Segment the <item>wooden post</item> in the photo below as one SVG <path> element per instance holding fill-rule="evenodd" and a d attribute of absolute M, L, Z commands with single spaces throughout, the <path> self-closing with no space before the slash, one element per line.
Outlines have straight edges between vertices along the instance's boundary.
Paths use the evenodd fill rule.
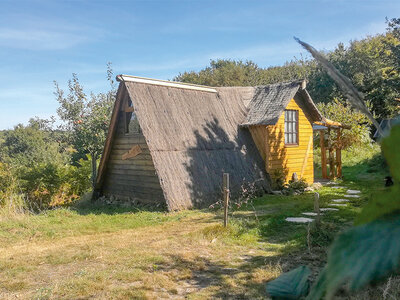
<path fill-rule="evenodd" d="M 229 173 L 223 173 L 223 192 L 224 210 L 224 227 L 227 227 L 228 221 L 228 215 L 229 197 Z"/>
<path fill-rule="evenodd" d="M 320 130 L 319 132 L 320 136 L 320 140 L 321 156 L 321 164 L 322 174 L 322 178 L 326 179 L 328 178 L 327 173 L 327 164 L 326 157 L 325 138 L 325 134 L 323 130 Z"/>
<path fill-rule="evenodd" d="M 342 132 L 340 128 L 339 127 L 337 134 L 337 140 L 336 157 L 337 175 L 337 177 L 341 178 L 342 176 L 342 171 L 341 154 L 341 149 L 342 145 L 341 144 L 341 134 Z"/>
<path fill-rule="evenodd" d="M 335 167 L 334 158 L 333 147 L 331 142 L 328 143 L 329 162 L 329 177 L 330 179 L 334 179 L 335 177 Z M 328 134 L 330 138 L 330 133 L 331 129 L 329 127 L 328 130 Z"/>
<path fill-rule="evenodd" d="M 319 202 L 319 198 L 320 196 L 318 192 L 315 192 L 314 195 L 314 212 L 317 213 L 316 220 L 316 221 L 317 226 L 320 222 L 320 213 Z"/>

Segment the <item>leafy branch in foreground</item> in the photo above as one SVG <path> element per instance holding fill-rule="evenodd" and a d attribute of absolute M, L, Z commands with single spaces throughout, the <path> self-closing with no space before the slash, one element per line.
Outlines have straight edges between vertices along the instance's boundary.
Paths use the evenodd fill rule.
<path fill-rule="evenodd" d="M 314 48 L 310 45 L 306 43 L 295 37 L 295 40 L 307 50 L 321 65 L 332 79 L 337 83 L 339 87 L 346 96 L 352 106 L 367 116 L 372 123 L 383 136 L 383 133 L 378 123 L 373 116 L 367 107 L 365 103 L 363 95 L 357 90 L 351 82 L 349 78 L 344 75 L 335 68 L 333 64 Z"/>

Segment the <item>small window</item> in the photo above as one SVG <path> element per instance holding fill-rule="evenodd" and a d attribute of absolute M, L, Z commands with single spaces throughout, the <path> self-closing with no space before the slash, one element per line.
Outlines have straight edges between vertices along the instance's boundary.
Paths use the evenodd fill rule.
<path fill-rule="evenodd" d="M 285 145 L 298 145 L 298 111 L 296 110 L 285 110 L 284 129 L 285 141 Z"/>
<path fill-rule="evenodd" d="M 128 108 L 130 108 L 126 110 L 130 110 L 128 112 L 126 111 L 124 112 L 125 124 L 125 134 L 137 134 L 141 133 L 141 131 L 137 117 L 135 112 L 133 109 L 132 103 L 133 102 L 129 101 Z"/>

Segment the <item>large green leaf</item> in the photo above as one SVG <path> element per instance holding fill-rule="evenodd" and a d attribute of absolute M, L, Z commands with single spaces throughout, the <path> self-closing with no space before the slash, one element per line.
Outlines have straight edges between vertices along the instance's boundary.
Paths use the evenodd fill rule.
<path fill-rule="evenodd" d="M 385 192 L 373 195 L 373 198 L 365 206 L 360 214 L 356 219 L 355 224 L 359 225 L 373 221 L 384 216 L 384 215 L 388 215 L 398 211 L 400 212 L 400 187 L 398 183 L 390 188 Z"/>
<path fill-rule="evenodd" d="M 391 174 L 397 183 L 400 183 L 400 125 L 393 126 L 390 132 L 390 135 L 382 140 L 382 147 L 383 153 L 389 166 Z"/>
<path fill-rule="evenodd" d="M 274 280 L 267 283 L 266 288 L 268 295 L 275 299 L 298 299 L 302 297 L 307 295 L 310 285 L 308 278 L 310 276 L 311 272 L 309 268 L 305 266 L 301 266 L 289 272 L 283 274 Z"/>
<path fill-rule="evenodd" d="M 391 214 L 396 211 L 400 211 L 400 139 L 400 126 L 396 124 L 391 130 L 390 135 L 382 140 L 382 150 L 388 164 L 395 183 L 395 185 L 393 186 L 384 193 L 376 194 L 364 208 L 359 216 L 357 217 L 356 224 L 366 223 L 377 219 L 385 215 Z"/>
<path fill-rule="evenodd" d="M 317 281 L 313 286 L 310 294 L 307 299 L 320 299 L 326 291 L 328 299 L 332 297 L 337 290 L 342 284 L 347 283 L 349 291 L 355 291 L 371 282 L 381 280 L 390 274 L 399 270 L 400 262 L 400 215 L 395 215 L 360 226 L 354 227 L 347 231 L 339 235 L 333 244 L 328 255 L 328 261 L 326 267 L 321 273 Z"/>

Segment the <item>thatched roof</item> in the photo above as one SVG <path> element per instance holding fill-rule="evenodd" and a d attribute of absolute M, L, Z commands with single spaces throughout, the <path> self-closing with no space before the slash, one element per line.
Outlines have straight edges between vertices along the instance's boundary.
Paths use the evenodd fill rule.
<path fill-rule="evenodd" d="M 155 167 L 169 210 L 173 210 L 203 206 L 214 203 L 221 199 L 222 176 L 224 172 L 230 173 L 231 193 L 238 194 L 244 184 L 254 184 L 259 188 L 270 191 L 269 176 L 265 172 L 264 163 L 248 129 L 245 125 L 265 125 L 274 124 L 289 102 L 293 97 L 309 114 L 311 119 L 320 120 L 321 116 L 300 81 L 257 87 L 223 87 L 215 88 L 125 76 L 117 76 L 120 82 L 119 95 L 127 93 L 132 102 Z M 97 180 L 99 189 L 102 183 L 102 176 L 107 165 L 109 141 L 104 151 Z M 112 141 L 115 130 L 111 130 L 116 119 L 116 113 L 114 112 L 107 140 Z M 120 101 L 117 95 L 116 112 Z"/>
<path fill-rule="evenodd" d="M 243 97 L 236 89 L 217 89 L 218 93 L 134 82 L 124 82 L 135 109 L 136 114 L 150 151 L 169 209 L 173 210 L 195 206 L 203 206 L 218 201 L 221 197 L 222 173 L 226 172 L 230 173 L 232 192 L 238 192 L 243 182 L 258 182 L 268 191 L 268 185 L 265 180 L 266 176 L 262 159 L 256 147 L 248 130 L 237 127 L 246 118 L 246 110 Z"/>
<path fill-rule="evenodd" d="M 304 108 L 307 112 L 312 121 L 320 121 L 322 117 L 305 88 L 305 81 L 294 81 L 290 82 L 280 83 L 262 86 L 255 88 L 254 95 L 249 105 L 249 111 L 245 120 L 241 125 L 243 126 L 258 125 L 275 125 L 279 118 L 290 101 L 292 99 L 297 95 L 300 101 L 301 102 L 305 102 Z"/>

